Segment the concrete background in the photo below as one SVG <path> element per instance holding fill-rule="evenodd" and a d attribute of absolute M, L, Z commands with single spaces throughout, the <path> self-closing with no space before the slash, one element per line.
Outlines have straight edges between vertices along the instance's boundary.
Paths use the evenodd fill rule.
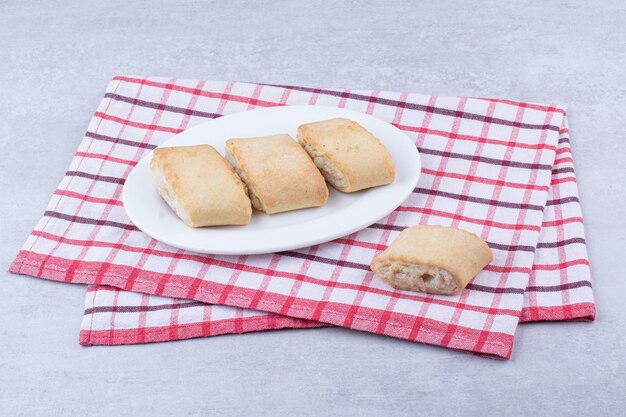
<path fill-rule="evenodd" d="M 182 415 L 364 415 L 623 415 L 626 405 L 626 350 L 624 254 L 626 243 L 626 128 L 626 3 L 622 1 L 528 1 L 522 9 L 501 1 L 428 2 L 292 2 L 234 1 L 219 3 L 194 1 L 23 2 L 0 0 L 0 250 L 0 416 L 60 415 Z M 110 78 L 118 74 L 140 74 L 335 87 L 404 90 L 434 94 L 493 96 L 568 105 L 599 314 L 596 323 L 551 323 L 520 326 L 511 362 L 503 362 L 341 329 L 296 330 L 138 346 L 81 348 L 76 341 L 83 308 L 84 288 L 11 275 L 5 272 L 65 171 Z"/>

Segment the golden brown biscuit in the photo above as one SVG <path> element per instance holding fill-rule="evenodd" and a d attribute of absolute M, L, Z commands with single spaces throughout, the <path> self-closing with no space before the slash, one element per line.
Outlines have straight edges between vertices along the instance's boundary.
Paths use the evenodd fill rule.
<path fill-rule="evenodd" d="M 249 223 L 252 211 L 250 202 L 244 185 L 223 157 L 212 147 L 208 145 L 161 148 L 155 148 L 151 162 L 152 177 L 158 192 L 183 222 L 192 227 L 223 225 L 244 225 Z"/>
<path fill-rule="evenodd" d="M 395 167 L 392 157 L 382 143 L 362 126 L 352 120 L 341 118 L 299 125 L 297 138 L 329 183 L 339 190 L 345 192 L 352 192 L 372 187 L 389 184 L 395 180 Z"/>
<path fill-rule="evenodd" d="M 304 150 L 287 134 L 263 137 L 230 139 L 226 143 L 226 158 L 247 186 L 255 209 L 271 214 L 304 208 L 322 206 L 328 200 L 328 189 L 322 176 Z"/>
<path fill-rule="evenodd" d="M 392 287 L 403 290 L 420 291 L 428 293 L 450 295 L 459 293 L 482 269 L 492 261 L 493 257 L 491 250 L 487 244 L 476 235 L 463 230 L 441 226 L 425 226 L 410 227 L 401 232 L 391 245 L 371 262 L 371 268 L 375 275 L 389 283 Z"/>

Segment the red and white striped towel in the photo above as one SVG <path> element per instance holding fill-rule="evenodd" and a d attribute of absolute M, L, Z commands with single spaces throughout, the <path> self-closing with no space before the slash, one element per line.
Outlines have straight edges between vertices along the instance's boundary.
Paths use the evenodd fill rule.
<path fill-rule="evenodd" d="M 10 271 L 56 280 L 112 286 L 127 290 L 258 310 L 490 355 L 509 357 L 518 320 L 593 319 L 595 313 L 579 206 L 563 108 L 501 100 L 441 97 L 392 92 L 328 90 L 228 82 L 211 82 L 154 78 L 116 77 L 111 84 L 68 171 L 44 214 L 12 266 Z M 124 178 L 147 151 L 183 129 L 209 118 L 265 105 L 313 104 L 344 107 L 365 112 L 395 124 L 413 138 L 422 155 L 423 175 L 415 192 L 398 210 L 367 229 L 322 245 L 276 254 L 253 256 L 204 256 L 172 248 L 149 238 L 128 222 L 119 199 Z M 130 294 L 104 288 L 92 288 L 87 296 L 87 313 L 81 334 L 82 343 L 131 343 L 272 328 L 313 325 L 272 316 L 194 304 L 180 309 L 180 301 Z M 405 227 L 423 223 L 453 225 L 477 233 L 490 243 L 496 258 L 458 297 L 443 297 L 395 291 L 368 272 L 369 261 Z M 214 326 L 225 317 L 233 323 L 233 328 Z M 544 210 L 550 191 L 552 210 Z M 533 267 L 540 230 L 542 239 Z"/>

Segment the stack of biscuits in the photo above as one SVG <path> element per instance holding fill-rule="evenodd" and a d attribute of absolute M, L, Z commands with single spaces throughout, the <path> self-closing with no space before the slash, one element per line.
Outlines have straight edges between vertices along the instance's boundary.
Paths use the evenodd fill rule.
<path fill-rule="evenodd" d="M 395 178 L 395 168 L 391 155 L 380 141 L 362 126 L 351 120 L 339 118 L 301 125 L 298 129 L 298 142 L 286 134 L 262 137 L 228 139 L 225 158 L 209 145 L 158 148 L 154 151 L 151 166 L 153 179 L 160 195 L 183 222 L 192 227 L 249 224 L 253 209 L 270 214 L 325 205 L 329 194 L 326 181 L 342 192 L 352 192 L 391 183 Z"/>

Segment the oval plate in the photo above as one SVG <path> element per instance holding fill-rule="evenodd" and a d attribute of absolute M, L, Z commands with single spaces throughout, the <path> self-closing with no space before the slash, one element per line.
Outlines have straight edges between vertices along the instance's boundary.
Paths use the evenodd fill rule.
<path fill-rule="evenodd" d="M 122 195 L 124 207 L 131 221 L 141 230 L 153 238 L 176 247 L 202 253 L 235 255 L 268 253 L 306 247 L 335 239 L 365 228 L 392 212 L 409 196 L 416 186 L 420 175 L 421 165 L 419 154 L 413 142 L 399 129 L 388 123 L 368 115 L 344 109 L 316 106 L 280 106 L 253 110 L 225 116 L 195 126 L 173 137 L 160 146 L 165 147 L 210 144 L 223 155 L 225 141 L 230 138 L 262 136 L 285 133 L 295 137 L 298 126 L 305 123 L 339 117 L 348 118 L 359 123 L 381 140 L 392 156 L 396 167 L 396 179 L 393 184 L 352 193 L 342 193 L 329 186 L 330 195 L 327 203 L 323 207 L 306 209 L 270 215 L 254 211 L 250 224 L 243 226 L 225 226 L 205 228 L 192 228 L 185 225 L 161 198 L 153 185 L 149 164 L 152 157 L 151 151 L 132 170 L 125 182 Z"/>

